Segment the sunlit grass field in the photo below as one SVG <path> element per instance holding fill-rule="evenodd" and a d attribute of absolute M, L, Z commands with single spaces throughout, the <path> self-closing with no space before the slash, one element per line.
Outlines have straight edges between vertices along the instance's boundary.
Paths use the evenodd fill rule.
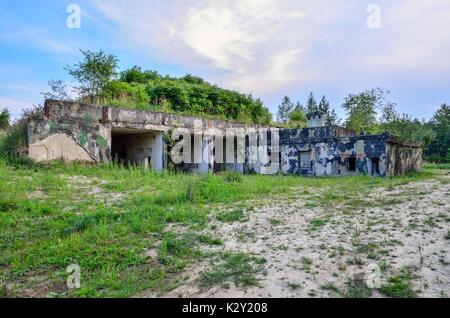
<path fill-rule="evenodd" d="M 109 165 L 101 166 L 65 165 L 60 162 L 49 164 L 34 164 L 27 161 L 0 159 L 0 297 L 26 296 L 56 297 L 127 297 L 136 295 L 145 290 L 152 290 L 157 294 L 175 288 L 185 269 L 196 262 L 216 256 L 202 251 L 203 245 L 222 245 L 220 238 L 197 235 L 196 231 L 208 226 L 208 218 L 224 207 L 239 204 L 245 206 L 258 204 L 269 198 L 276 200 L 288 199 L 299 191 L 323 188 L 329 189 L 326 195 L 315 200 L 325 205 L 340 202 L 356 205 L 365 203 L 351 201 L 353 192 L 364 192 L 376 187 L 391 187 L 421 179 L 432 178 L 434 169 L 447 167 L 428 165 L 422 173 L 402 177 L 386 178 L 372 178 L 364 176 L 350 178 L 306 178 L 291 176 L 236 175 L 231 173 L 204 176 L 166 173 L 156 173 L 138 168 L 126 168 Z M 223 254 L 224 259 L 232 266 L 240 266 L 235 279 L 244 285 L 251 282 L 251 271 L 265 261 L 242 254 Z M 81 268 L 81 289 L 68 290 L 65 285 L 67 276 L 66 267 L 77 263 Z M 184 232 L 173 231 L 171 225 L 183 225 Z M 145 251 L 155 251 L 156 257 L 150 260 Z M 254 262 L 255 266 L 242 267 L 242 262 Z M 228 216 L 219 215 L 218 219 L 226 222 Z M 208 279 L 215 279 L 210 272 Z M 313 200 L 310 204 L 319 204 Z"/>

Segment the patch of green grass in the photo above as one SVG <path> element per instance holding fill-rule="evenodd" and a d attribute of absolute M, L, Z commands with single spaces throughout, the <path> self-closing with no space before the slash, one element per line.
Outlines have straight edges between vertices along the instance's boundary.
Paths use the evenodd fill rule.
<path fill-rule="evenodd" d="M 429 170 L 435 170 L 433 169 L 442 170 L 450 170 L 450 163 L 425 163 L 424 165 L 424 169 Z"/>
<path fill-rule="evenodd" d="M 302 288 L 301 284 L 293 283 L 292 282 L 288 282 L 288 284 L 287 285 L 290 290 L 297 290 Z"/>
<path fill-rule="evenodd" d="M 234 210 L 232 211 L 222 212 L 216 216 L 217 220 L 224 222 L 241 222 L 247 220 L 247 218 L 242 210 Z"/>
<path fill-rule="evenodd" d="M 340 292 L 339 288 L 333 283 L 330 282 L 323 284 L 321 287 L 322 290 L 325 290 L 334 292 L 338 294 L 340 293 Z"/>
<path fill-rule="evenodd" d="M 197 236 L 197 240 L 201 243 L 211 245 L 223 245 L 223 241 L 221 239 L 212 237 L 208 235 L 202 234 Z"/>
<path fill-rule="evenodd" d="M 167 233 L 158 247 L 158 259 L 161 263 L 167 267 L 170 272 L 178 272 L 184 268 L 185 268 L 188 263 L 193 261 L 198 258 L 201 254 L 199 250 L 195 248 L 195 238 L 190 235 L 185 235 L 179 238 L 173 233 Z"/>
<path fill-rule="evenodd" d="M 236 171 L 227 171 L 223 173 L 223 177 L 226 182 L 231 183 L 240 183 L 243 181 L 243 177 L 242 174 Z"/>
<path fill-rule="evenodd" d="M 403 269 L 401 273 L 397 275 L 389 277 L 388 283 L 380 288 L 380 292 L 386 296 L 392 298 L 416 298 L 417 294 L 412 287 L 411 283 L 413 278 L 411 271 L 407 269 Z"/>
<path fill-rule="evenodd" d="M 301 260 L 302 265 L 302 269 L 305 271 L 309 271 L 311 268 L 311 266 L 313 262 L 310 258 L 306 257 L 302 257 Z"/>
<path fill-rule="evenodd" d="M 269 222 L 272 226 L 276 226 L 281 224 L 281 221 L 277 219 L 269 219 Z"/>
<path fill-rule="evenodd" d="M 222 254 L 221 261 L 219 264 L 214 264 L 210 271 L 202 272 L 201 275 L 201 282 L 202 286 L 207 287 L 215 286 L 216 285 L 226 287 L 229 280 L 233 281 L 236 286 L 241 287 L 258 286 L 258 280 L 257 275 L 262 274 L 266 260 L 262 258 L 260 258 L 244 253 L 235 253 L 227 252 Z"/>
<path fill-rule="evenodd" d="M 318 218 L 311 221 L 310 222 L 310 228 L 313 230 L 317 230 L 321 228 L 329 222 L 329 218 Z"/>

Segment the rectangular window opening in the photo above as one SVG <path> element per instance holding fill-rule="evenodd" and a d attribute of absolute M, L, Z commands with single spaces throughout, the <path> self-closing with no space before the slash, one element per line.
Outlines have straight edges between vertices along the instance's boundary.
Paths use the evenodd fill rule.
<path fill-rule="evenodd" d="M 348 171 L 352 172 L 356 172 L 356 158 L 348 158 L 348 163 L 347 161 L 348 167 Z"/>

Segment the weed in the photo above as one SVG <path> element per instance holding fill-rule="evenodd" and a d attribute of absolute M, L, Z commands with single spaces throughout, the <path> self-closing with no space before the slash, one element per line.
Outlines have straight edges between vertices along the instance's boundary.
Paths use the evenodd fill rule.
<path fill-rule="evenodd" d="M 222 286 L 227 284 L 228 280 L 232 280 L 236 286 L 244 286 L 242 287 L 255 286 L 258 284 L 258 280 L 257 275 L 262 273 L 266 259 L 259 258 L 243 253 L 235 253 L 227 252 L 222 254 L 221 258 L 222 262 L 218 264 L 213 265 L 210 271 L 202 272 L 201 275 L 201 282 L 202 286 L 209 287 L 217 285 Z"/>
<path fill-rule="evenodd" d="M 224 181 L 230 183 L 241 183 L 243 180 L 242 174 L 236 171 L 227 171 L 223 173 L 223 175 Z"/>
<path fill-rule="evenodd" d="M 218 238 L 214 238 L 210 236 L 203 234 L 197 236 L 197 240 L 201 243 L 211 245 L 223 245 L 223 241 L 222 240 Z"/>
<path fill-rule="evenodd" d="M 310 226 L 312 230 L 317 230 L 324 226 L 325 225 L 329 222 L 329 219 L 327 218 L 317 218 L 319 219 L 315 219 L 311 221 L 310 222 Z"/>
<path fill-rule="evenodd" d="M 200 256 L 200 252 L 195 249 L 195 241 L 192 236 L 186 235 L 178 239 L 175 234 L 171 233 L 167 233 L 161 243 L 158 249 L 158 259 L 162 264 L 167 266 L 171 272 L 177 272 L 184 268 L 189 262 Z"/>
<path fill-rule="evenodd" d="M 371 296 L 373 291 L 369 288 L 368 288 L 364 280 L 360 279 L 348 279 L 346 283 L 347 288 L 344 294 L 344 297 L 349 298 L 367 298 Z"/>
<path fill-rule="evenodd" d="M 288 284 L 287 285 L 290 290 L 297 290 L 301 288 L 302 286 L 300 284 L 288 282 Z"/>
<path fill-rule="evenodd" d="M 281 224 L 281 221 L 277 219 L 269 219 L 269 222 L 272 226 L 276 226 Z"/>
<path fill-rule="evenodd" d="M 247 219 L 243 211 L 241 210 L 235 210 L 231 211 L 223 212 L 217 215 L 217 220 L 224 222 L 241 222 Z"/>
<path fill-rule="evenodd" d="M 312 261 L 310 258 L 306 257 L 302 257 L 301 260 L 302 265 L 302 269 L 305 271 L 309 271 L 313 262 Z"/>
<path fill-rule="evenodd" d="M 388 283 L 380 288 L 380 292 L 388 297 L 395 298 L 417 298 L 417 293 L 413 289 L 411 284 L 413 277 L 409 269 L 403 269 L 400 274 L 393 276 L 389 277 Z"/>
<path fill-rule="evenodd" d="M 322 290 L 326 290 L 331 291 L 336 293 L 340 293 L 340 292 L 339 288 L 335 286 L 336 285 L 330 282 L 327 283 L 321 286 L 321 287 Z"/>

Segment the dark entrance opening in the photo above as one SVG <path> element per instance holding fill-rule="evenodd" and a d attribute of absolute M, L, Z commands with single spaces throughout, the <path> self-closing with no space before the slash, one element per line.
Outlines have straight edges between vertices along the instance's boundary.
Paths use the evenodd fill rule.
<path fill-rule="evenodd" d="M 356 158 L 348 158 L 348 171 L 351 172 L 356 172 Z"/>
<path fill-rule="evenodd" d="M 380 175 L 379 164 L 379 158 L 372 158 L 372 176 L 378 176 Z"/>
<path fill-rule="evenodd" d="M 127 166 L 144 164 L 147 159 L 147 164 L 151 163 L 153 137 L 151 132 L 131 129 L 113 129 L 111 133 L 111 154 L 113 162 L 119 164 Z"/>
<path fill-rule="evenodd" d="M 111 152 L 113 162 L 119 164 L 128 164 L 126 146 L 128 137 L 130 136 L 120 134 L 118 133 L 112 133 L 112 137 Z"/>

